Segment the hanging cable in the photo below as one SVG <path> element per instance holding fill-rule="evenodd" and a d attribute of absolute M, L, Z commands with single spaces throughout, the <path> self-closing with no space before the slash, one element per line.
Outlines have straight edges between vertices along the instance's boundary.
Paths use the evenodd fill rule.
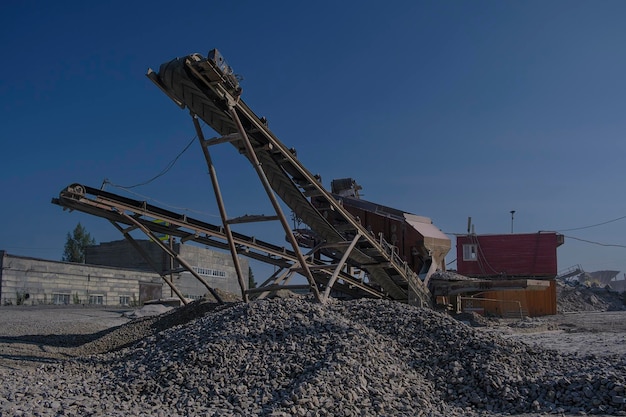
<path fill-rule="evenodd" d="M 163 170 L 153 177 L 143 182 L 134 185 L 128 186 L 117 185 L 112 183 L 106 179 L 103 182 L 103 188 L 105 184 L 110 184 L 111 186 L 127 190 L 148 184 L 160 177 L 166 174 L 175 164 L 178 160 L 189 148 L 198 136 L 194 136 L 191 140 L 177 156 L 173 160 L 169 162 Z"/>
<path fill-rule="evenodd" d="M 477 261 L 480 269 L 483 275 L 491 275 L 487 273 L 487 268 L 497 275 L 501 275 L 502 273 L 501 271 L 497 271 L 488 261 L 486 255 L 483 250 L 479 239 L 478 235 L 472 234 L 472 243 L 476 244 L 477 250 Z"/>
<path fill-rule="evenodd" d="M 216 215 L 187 208 L 174 206 L 159 201 L 153 198 L 145 196 L 135 192 L 131 191 L 131 189 L 146 185 L 164 175 L 173 168 L 173 167 L 180 158 L 190 147 L 199 136 L 194 135 L 187 145 L 177 154 L 175 158 L 170 161 L 160 172 L 151 178 L 143 182 L 128 186 L 111 183 L 106 177 L 102 182 L 101 189 L 102 191 L 107 184 L 115 188 L 121 189 L 131 194 L 139 197 L 146 201 L 153 201 L 159 204 L 172 209 L 189 212 L 200 214 L 213 217 L 220 217 Z"/>
<path fill-rule="evenodd" d="M 592 225 L 574 228 L 564 229 L 557 230 L 557 232 L 561 232 L 579 230 L 595 227 L 607 224 L 621 220 L 626 218 L 626 216 L 621 216 L 621 217 L 607 221 L 600 223 Z"/>
<path fill-rule="evenodd" d="M 566 238 L 580 241 L 601 246 L 610 247 L 615 247 L 626 248 L 626 245 L 614 244 L 608 244 L 592 241 L 565 235 L 564 235 Z"/>

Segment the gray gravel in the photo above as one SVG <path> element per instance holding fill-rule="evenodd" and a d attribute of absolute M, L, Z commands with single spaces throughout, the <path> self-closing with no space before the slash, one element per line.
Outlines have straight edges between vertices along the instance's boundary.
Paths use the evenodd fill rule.
<path fill-rule="evenodd" d="M 568 285 L 557 281 L 557 286 L 558 312 L 563 313 L 588 311 L 622 311 L 626 310 L 624 294 L 611 290 L 610 287 L 602 287 L 581 285 Z"/>
<path fill-rule="evenodd" d="M 201 302 L 160 316 L 137 320 L 101 334 L 99 338 L 72 348 L 74 354 L 114 350 L 108 353 L 82 356 L 33 368 L 0 368 L 0 416 L 40 415 L 45 416 L 160 416 L 386 416 L 571 415 L 583 414 L 625 415 L 626 364 L 622 356 L 599 357 L 557 353 L 476 329 L 437 312 L 392 302 L 368 300 L 344 302 L 335 301 L 322 305 L 300 298 L 236 303 L 223 307 Z"/>

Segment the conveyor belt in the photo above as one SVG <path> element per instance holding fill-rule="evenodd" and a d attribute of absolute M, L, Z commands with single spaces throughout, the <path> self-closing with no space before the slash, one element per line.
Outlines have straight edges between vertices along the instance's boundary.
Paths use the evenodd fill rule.
<path fill-rule="evenodd" d="M 222 227 L 211 224 L 140 201 L 79 184 L 72 184 L 61 191 L 58 198 L 53 198 L 52 203 L 71 210 L 76 210 L 109 220 L 120 228 L 128 227 L 133 228 L 133 223 L 128 221 L 128 215 L 154 234 L 172 235 L 184 242 L 192 241 L 202 245 L 227 250 L 228 244 Z M 283 247 L 239 233 L 234 233 L 234 239 L 237 246 L 238 254 L 285 269 L 292 268 L 297 262 L 294 252 Z M 350 275 L 343 273 L 341 277 L 345 284 L 334 285 L 337 291 L 356 296 L 384 298 L 384 294 Z M 312 258 L 310 262 L 316 283 L 326 285 L 331 274 L 328 268 L 322 268 L 324 264 Z"/>
<path fill-rule="evenodd" d="M 230 135 L 228 141 L 251 160 L 251 155 L 246 155 L 243 143 L 243 134 L 247 136 L 274 192 L 298 217 L 327 242 L 334 243 L 350 241 L 358 233 L 361 237 L 357 246 L 349 255 L 349 263 L 367 271 L 370 280 L 381 286 L 391 299 L 430 306 L 431 300 L 429 291 L 416 274 L 407 267 L 382 240 L 373 236 L 365 230 L 297 159 L 293 152 L 277 139 L 267 127 L 240 98 L 240 92 L 214 62 L 196 53 L 182 58 L 177 58 L 161 65 L 158 73 L 150 70 L 147 75 L 173 100 L 182 108 L 187 108 L 224 137 Z M 330 208 L 335 211 L 345 224 L 339 230 L 329 223 L 324 217 L 310 202 L 308 196 L 312 193 L 326 200 Z M 245 131 L 240 133 L 231 112 L 233 108 Z M 337 257 L 342 256 L 341 249 L 337 250 Z"/>

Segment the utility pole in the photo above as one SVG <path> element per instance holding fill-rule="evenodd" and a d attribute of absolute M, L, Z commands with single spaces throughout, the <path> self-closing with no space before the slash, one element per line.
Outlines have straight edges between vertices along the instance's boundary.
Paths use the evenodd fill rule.
<path fill-rule="evenodd" d="M 174 268 L 174 258 L 170 256 L 169 255 L 169 259 L 170 265 L 169 266 L 170 276 L 169 274 L 170 283 L 173 284 L 173 272 L 172 272 Z M 173 251 L 174 247 L 174 239 L 172 235 L 169 235 L 169 246 L 171 251 Z M 170 284 L 170 297 L 174 296 L 172 287 Z"/>
<path fill-rule="evenodd" d="M 514 215 L 516 211 L 514 210 L 512 210 L 510 211 L 511 215 L 511 234 L 513 234 L 513 227 Z"/>

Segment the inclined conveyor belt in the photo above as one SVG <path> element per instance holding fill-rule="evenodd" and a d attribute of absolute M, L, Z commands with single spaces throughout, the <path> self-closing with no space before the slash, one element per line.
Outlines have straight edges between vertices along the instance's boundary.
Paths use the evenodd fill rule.
<path fill-rule="evenodd" d="M 358 232 L 362 237 L 357 246 L 349 255 L 349 262 L 368 272 L 370 280 L 381 286 L 390 298 L 403 301 L 413 300 L 422 305 L 430 305 L 430 293 L 418 276 L 393 256 L 393 252 L 361 226 L 302 164 L 297 159 L 293 152 L 278 140 L 268 128 L 240 98 L 241 91 L 223 71 L 212 61 L 196 53 L 182 58 L 177 58 L 161 65 L 158 73 L 150 70 L 147 75 L 174 101 L 182 108 L 188 108 L 192 114 L 197 116 L 251 160 L 251 156 L 246 154 L 242 135 L 231 112 L 233 108 L 250 142 L 273 191 L 299 218 L 328 243 L 348 242 Z M 312 205 L 308 198 L 312 194 L 326 199 L 331 209 L 345 222 L 340 232 L 324 218 L 323 214 Z M 341 246 L 338 252 L 341 257 Z"/>

